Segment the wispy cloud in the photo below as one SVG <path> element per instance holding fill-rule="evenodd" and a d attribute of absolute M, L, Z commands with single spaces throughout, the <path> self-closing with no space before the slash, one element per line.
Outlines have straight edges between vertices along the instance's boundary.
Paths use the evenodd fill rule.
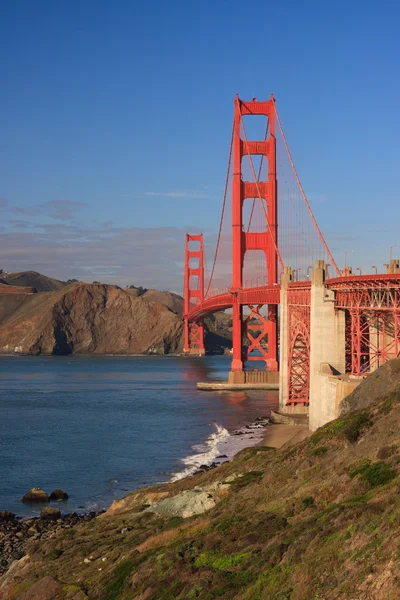
<path fill-rule="evenodd" d="M 198 190 L 188 190 L 186 191 L 177 191 L 163 192 L 149 191 L 145 192 L 145 196 L 165 197 L 178 198 L 194 198 L 192 199 L 210 198 L 210 195 Z"/>
<path fill-rule="evenodd" d="M 13 213 L 29 216 L 45 215 L 53 219 L 62 221 L 73 219 L 75 209 L 85 206 L 84 203 L 65 200 L 55 200 L 53 201 L 49 201 L 44 203 L 31 206 L 17 206 L 13 208 Z"/>
<path fill-rule="evenodd" d="M 2 250 L 2 267 L 8 271 L 36 270 L 50 276 L 65 280 L 75 278 L 87 281 L 99 280 L 123 286 L 132 284 L 181 292 L 183 283 L 183 246 L 185 230 L 174 227 L 146 228 L 131 228 L 111 226 L 106 223 L 90 228 L 67 222 L 47 224 L 34 224 L 32 228 L 26 230 L 26 222 L 13 223 L 14 227 L 0 232 L 0 246 Z"/>
<path fill-rule="evenodd" d="M 2 208 L 6 206 L 7 204 L 7 200 L 4 198 L 0 198 L 0 208 Z"/>

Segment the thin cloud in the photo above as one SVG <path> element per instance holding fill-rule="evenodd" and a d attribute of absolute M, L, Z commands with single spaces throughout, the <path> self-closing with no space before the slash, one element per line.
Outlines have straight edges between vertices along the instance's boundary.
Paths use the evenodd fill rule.
<path fill-rule="evenodd" d="M 13 228 L 0 233 L 0 246 L 2 250 L 2 267 L 8 271 L 35 270 L 62 280 L 74 278 L 90 282 L 101 279 L 105 283 L 110 283 L 122 286 L 134 284 L 152 288 L 182 290 L 183 280 L 183 244 L 186 230 L 174 227 L 146 228 L 107 227 L 89 228 L 67 223 L 35 225 L 31 230 L 22 229 L 18 231 Z"/>
<path fill-rule="evenodd" d="M 86 206 L 84 203 L 65 200 L 54 200 L 32 206 L 18 206 L 13 208 L 13 213 L 29 216 L 45 215 L 55 220 L 59 220 L 63 221 L 72 219 L 74 216 L 75 209 Z"/>
<path fill-rule="evenodd" d="M 7 201 L 5 198 L 0 198 L 0 208 L 2 208 L 6 206 L 8 202 Z"/>

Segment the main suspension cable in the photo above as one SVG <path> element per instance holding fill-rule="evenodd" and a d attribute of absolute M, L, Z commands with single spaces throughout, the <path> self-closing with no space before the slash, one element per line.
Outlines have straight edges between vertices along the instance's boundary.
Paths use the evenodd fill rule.
<path fill-rule="evenodd" d="M 220 241 L 222 229 L 224 215 L 227 196 L 227 192 L 229 183 L 229 178 L 231 166 L 232 152 L 233 148 L 234 130 L 234 124 L 233 122 L 232 129 L 229 156 L 228 163 L 224 194 L 222 209 L 218 234 L 216 247 L 213 264 L 206 292 L 204 297 L 207 297 L 211 284 L 214 273 L 216 262 Z"/>
<path fill-rule="evenodd" d="M 316 229 L 327 253 L 331 262 L 332 266 L 336 269 L 337 275 L 340 275 L 341 273 L 327 245 L 323 235 L 318 225 L 311 208 L 303 188 L 292 158 L 286 139 L 279 116 L 276 105 L 275 100 L 273 100 L 274 109 L 277 120 L 282 137 L 295 177 L 303 198 L 313 222 Z"/>

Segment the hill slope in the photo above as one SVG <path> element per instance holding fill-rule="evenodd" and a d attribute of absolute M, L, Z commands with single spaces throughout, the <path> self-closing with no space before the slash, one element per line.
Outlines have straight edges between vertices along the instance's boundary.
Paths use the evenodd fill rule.
<path fill-rule="evenodd" d="M 3 272 L 1 276 L 4 282 L 14 286 L 33 287 L 39 292 L 44 291 L 55 291 L 59 290 L 67 285 L 67 283 L 46 276 L 34 271 L 23 271 L 25 272 L 11 273 L 5 273 Z"/>
<path fill-rule="evenodd" d="M 247 600 L 397 600 L 400 596 L 400 504 L 398 491 L 400 483 L 400 392 L 377 396 L 366 409 L 350 413 L 316 431 L 311 437 L 295 446 L 276 451 L 265 447 L 253 447 L 239 453 L 233 461 L 206 473 L 171 484 L 144 489 L 116 502 L 106 514 L 74 530 L 59 530 L 51 539 L 27 545 L 27 553 L 0 581 L 0 597 L 28 600 L 52 585 L 54 599 L 139 600 L 211 599 L 215 598 Z M 368 378 L 358 389 L 368 390 Z"/>
<path fill-rule="evenodd" d="M 149 353 L 162 354 L 180 351 L 182 344 L 182 321 L 178 316 L 162 304 L 131 296 L 118 287 L 99 284 L 73 283 L 57 292 L 34 294 L 29 296 L 0 326 L 0 352 L 16 352 L 30 354 L 110 353 L 121 354 Z"/>

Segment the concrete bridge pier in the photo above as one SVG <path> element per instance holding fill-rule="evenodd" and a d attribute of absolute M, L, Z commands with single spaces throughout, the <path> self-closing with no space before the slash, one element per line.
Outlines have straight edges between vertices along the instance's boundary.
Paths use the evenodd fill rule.
<path fill-rule="evenodd" d="M 310 364 L 309 423 L 310 429 L 314 430 L 337 417 L 338 404 L 342 398 L 337 389 L 337 380 L 329 377 L 345 373 L 345 311 L 335 310 L 335 293 L 325 286 L 326 269 L 323 261 L 317 261 L 312 273 L 310 319 Z"/>
<path fill-rule="evenodd" d="M 345 376 L 346 343 L 345 330 L 345 311 L 335 308 L 335 293 L 325 285 L 326 269 L 324 261 L 317 261 L 313 270 L 311 284 L 305 281 L 303 289 L 294 282 L 292 270 L 286 267 L 282 278 L 280 304 L 280 376 L 279 409 L 281 414 L 293 416 L 309 415 L 309 428 L 314 430 L 337 417 L 339 403 L 358 383 Z M 296 339 L 300 339 L 300 346 L 296 347 Z"/>
<path fill-rule="evenodd" d="M 284 413 L 293 411 L 290 411 L 288 402 L 289 394 L 288 354 L 289 337 L 288 330 L 288 286 L 293 280 L 293 270 L 289 267 L 284 267 L 284 272 L 281 280 L 280 303 L 280 320 L 279 324 L 280 330 L 280 339 L 279 356 L 280 360 L 279 379 L 279 410 Z"/>

